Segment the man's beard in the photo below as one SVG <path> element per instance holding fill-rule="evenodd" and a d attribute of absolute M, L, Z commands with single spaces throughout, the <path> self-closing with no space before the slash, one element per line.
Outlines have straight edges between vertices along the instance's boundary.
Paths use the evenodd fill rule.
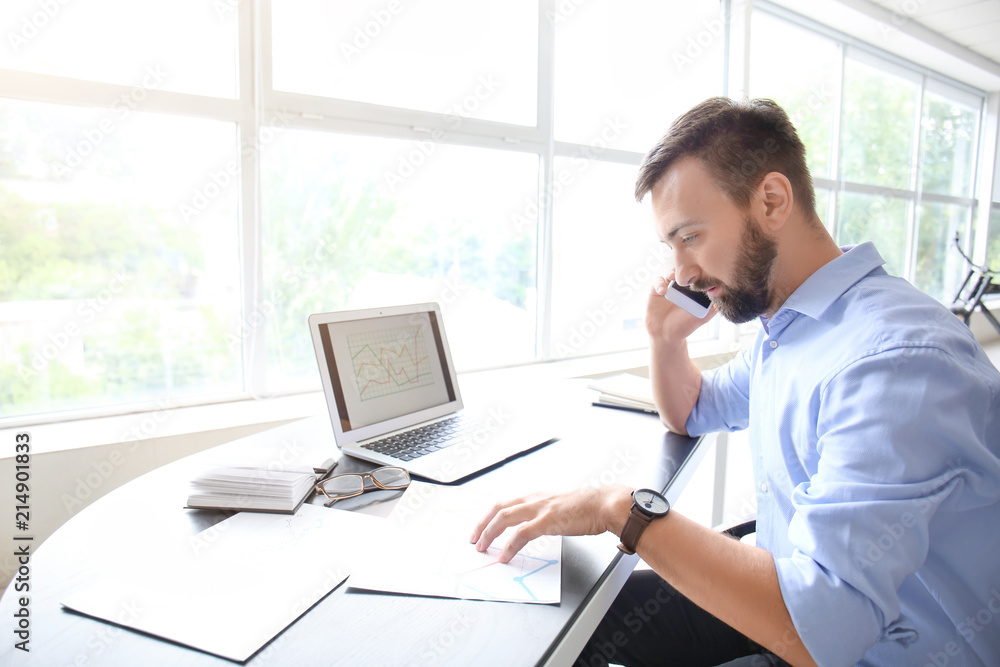
<path fill-rule="evenodd" d="M 712 297 L 712 302 L 720 313 L 728 320 L 736 324 L 742 324 L 760 316 L 767 312 L 771 298 L 769 286 L 771 270 L 777 254 L 777 244 L 762 232 L 756 222 L 748 216 L 741 237 L 734 278 L 734 284 L 731 286 L 710 278 L 703 279 L 693 283 L 690 287 L 703 291 L 717 285 L 721 288 L 718 294 Z"/>

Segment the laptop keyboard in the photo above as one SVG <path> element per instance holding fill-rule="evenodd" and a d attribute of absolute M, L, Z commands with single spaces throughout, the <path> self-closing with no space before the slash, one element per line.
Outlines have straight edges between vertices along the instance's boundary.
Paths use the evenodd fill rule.
<path fill-rule="evenodd" d="M 456 444 L 464 439 L 475 425 L 458 415 L 454 417 L 393 435 L 362 445 L 363 448 L 405 461 L 409 461 Z"/>

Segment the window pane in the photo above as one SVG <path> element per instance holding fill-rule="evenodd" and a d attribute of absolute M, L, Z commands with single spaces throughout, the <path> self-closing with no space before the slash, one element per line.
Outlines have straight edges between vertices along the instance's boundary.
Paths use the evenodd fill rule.
<path fill-rule="evenodd" d="M 237 95 L 237 3 L 232 1 L 176 0 L 168 3 L 134 2 L 130 0 L 93 0 L 83 3 L 68 3 L 63 0 L 40 2 L 36 0 L 5 0 L 0 30 L 9 46 L 0 50 L 0 67 L 122 85 L 231 98 Z"/>
<path fill-rule="evenodd" d="M 650 217 L 644 207 L 636 203 L 632 196 L 636 167 L 587 160 L 582 158 L 555 158 L 555 182 L 562 184 L 554 190 L 553 232 L 554 254 L 552 311 L 552 355 L 557 358 L 642 347 L 648 344 L 644 319 L 649 290 L 655 276 L 667 274 L 672 266 L 672 259 L 664 246 L 657 241 Z"/>
<path fill-rule="evenodd" d="M 538 160 L 536 155 L 419 142 L 274 128 L 271 142 L 261 141 L 263 204 L 265 293 L 259 308 L 267 340 L 268 380 L 272 387 L 318 382 L 315 357 L 306 322 L 310 313 L 431 301 L 440 301 L 455 362 L 462 369 L 528 361 L 534 356 Z"/>
<path fill-rule="evenodd" d="M 841 174 L 846 181 L 912 190 L 911 178 L 914 128 L 918 87 L 914 82 L 850 57 L 845 66 L 843 102 Z"/>
<path fill-rule="evenodd" d="M 237 191 L 233 178 L 223 179 L 227 164 L 237 165 L 236 127 L 230 123 L 133 113 L 122 120 L 113 109 L 89 109 L 0 99 L 0 325 L 0 417 L 238 391 L 242 390 L 239 338 Z"/>
<path fill-rule="evenodd" d="M 917 287 L 933 297 L 950 303 L 968 267 L 954 245 L 955 231 L 964 230 L 968 224 L 971 213 L 969 206 L 953 205 L 923 202 L 917 209 L 918 217 L 917 257 L 913 282 Z"/>
<path fill-rule="evenodd" d="M 831 194 L 830 190 L 819 188 L 815 188 L 816 208 L 816 212 L 820 219 L 828 229 L 832 229 L 832 221 L 829 217 L 829 206 Z"/>
<path fill-rule="evenodd" d="M 994 270 L 1000 270 L 1000 205 L 994 204 L 991 210 L 989 225 L 986 266 Z"/>
<path fill-rule="evenodd" d="M 538 17 L 537 3 L 529 0 L 494 3 L 468 2 L 464 0 L 422 0 L 418 3 L 390 2 L 383 0 L 283 0 L 272 5 L 273 79 L 275 89 L 446 114 L 459 119 L 468 117 L 534 126 L 536 117 Z"/>
<path fill-rule="evenodd" d="M 807 149 L 807 159 L 812 177 L 832 179 L 830 155 L 837 102 L 837 97 L 840 50 L 836 43 L 764 12 L 754 11 L 752 19 L 750 95 L 773 99 L 786 110 Z M 801 58 L 802 53 L 809 53 L 809 58 Z"/>
<path fill-rule="evenodd" d="M 607 0 L 591 0 L 585 3 L 559 2 L 551 19 L 555 22 L 556 40 L 555 85 L 555 139 L 587 145 L 599 138 L 613 148 L 646 152 L 657 142 L 677 116 L 704 99 L 722 93 L 724 26 L 717 0 L 688 0 L 681 11 L 676 3 L 647 0 L 624 3 Z M 610 124 L 616 128 L 611 137 L 603 136 Z"/>
<path fill-rule="evenodd" d="M 974 168 L 976 131 L 979 117 L 978 109 L 956 102 L 936 93 L 926 92 L 924 99 L 922 123 L 921 162 L 921 178 L 924 191 L 963 197 L 971 197 Z"/>
<path fill-rule="evenodd" d="M 851 245 L 869 241 L 873 241 L 885 261 L 884 269 L 892 275 L 904 276 L 904 264 L 906 240 L 906 224 L 908 208 L 908 202 L 902 199 L 849 192 L 840 192 L 838 199 L 838 227 L 837 240 L 840 245 Z"/>

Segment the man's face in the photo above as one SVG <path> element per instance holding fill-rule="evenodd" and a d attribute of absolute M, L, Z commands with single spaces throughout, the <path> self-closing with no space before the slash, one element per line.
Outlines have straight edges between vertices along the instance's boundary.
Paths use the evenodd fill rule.
<path fill-rule="evenodd" d="M 776 243 L 766 235 L 758 223 L 732 203 L 702 164 L 694 158 L 685 158 L 674 165 L 660 180 L 652 190 L 653 209 L 660 237 L 674 251 L 677 282 L 706 293 L 723 316 L 735 323 L 744 323 L 767 312 L 771 300 L 770 277 L 777 251 Z"/>

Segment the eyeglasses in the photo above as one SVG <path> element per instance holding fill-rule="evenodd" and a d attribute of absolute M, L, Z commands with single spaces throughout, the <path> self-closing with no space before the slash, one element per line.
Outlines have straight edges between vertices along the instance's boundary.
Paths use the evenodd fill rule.
<path fill-rule="evenodd" d="M 408 472 L 403 468 L 392 466 L 384 466 L 363 474 L 353 473 L 337 475 L 324 480 L 315 486 L 316 491 L 321 492 L 329 499 L 324 506 L 329 507 L 337 501 L 361 495 L 367 491 L 376 489 L 389 490 L 397 490 L 406 488 L 411 481 Z M 374 486 L 367 486 L 370 479 Z"/>

